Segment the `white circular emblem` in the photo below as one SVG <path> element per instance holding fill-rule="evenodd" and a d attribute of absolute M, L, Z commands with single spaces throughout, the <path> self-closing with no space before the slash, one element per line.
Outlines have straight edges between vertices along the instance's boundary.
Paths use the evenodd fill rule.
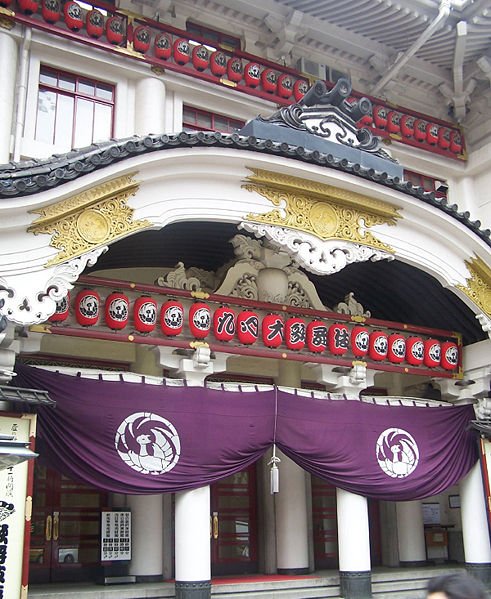
<path fill-rule="evenodd" d="M 121 459 L 131 468 L 143 474 L 160 475 L 173 469 L 180 457 L 180 441 L 177 431 L 171 422 L 156 414 L 145 412 L 138 412 L 127 417 L 120 425 L 115 436 L 115 446 Z"/>
<path fill-rule="evenodd" d="M 417 467 L 419 460 L 419 450 L 416 442 L 412 436 L 407 431 L 397 428 L 389 428 L 382 432 L 379 437 L 376 444 L 376 454 L 379 465 L 384 472 L 389 476 L 395 478 L 404 478 L 410 475 Z"/>

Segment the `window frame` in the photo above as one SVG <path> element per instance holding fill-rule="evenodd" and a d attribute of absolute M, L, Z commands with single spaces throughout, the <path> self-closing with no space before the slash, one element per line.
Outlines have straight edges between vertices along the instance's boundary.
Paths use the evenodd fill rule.
<path fill-rule="evenodd" d="M 238 119 L 210 111 L 208 111 L 184 104 L 183 107 L 183 111 L 182 122 L 183 130 L 190 129 L 188 130 L 209 131 L 217 131 L 221 133 L 234 133 L 244 126 L 245 122 L 240 119 Z M 210 127 L 198 124 L 198 115 L 210 118 Z M 218 119 L 222 119 L 228 122 L 228 128 L 216 128 L 216 122 Z M 196 116 L 193 123 L 192 121 L 187 119 L 186 112 L 190 112 L 193 111 Z M 236 127 L 233 126 L 235 123 Z"/>

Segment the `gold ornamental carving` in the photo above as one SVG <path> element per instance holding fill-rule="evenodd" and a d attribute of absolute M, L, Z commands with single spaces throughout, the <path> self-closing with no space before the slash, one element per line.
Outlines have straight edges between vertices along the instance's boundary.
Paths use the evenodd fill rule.
<path fill-rule="evenodd" d="M 471 299 L 487 316 L 491 318 L 491 268 L 480 258 L 475 256 L 470 260 L 465 262 L 471 276 L 467 280 L 467 285 L 458 285 L 457 287 Z"/>
<path fill-rule="evenodd" d="M 250 169 L 253 173 L 242 186 L 249 191 L 258 193 L 269 200 L 276 208 L 266 214 L 248 214 L 246 220 L 300 230 L 313 235 L 322 240 L 338 239 L 393 252 L 391 247 L 377 239 L 368 229 L 374 226 L 384 224 L 393 226 L 400 215 L 397 208 L 384 202 L 370 198 L 361 194 L 304 179 L 258 169 Z"/>
<path fill-rule="evenodd" d="M 36 234 L 51 234 L 50 245 L 58 250 L 58 254 L 45 265 L 50 266 L 75 258 L 101 245 L 107 245 L 134 232 L 147 228 L 152 225 L 149 221 L 132 219 L 134 210 L 127 205 L 128 199 L 136 193 L 140 185 L 133 179 L 134 173 L 104 183 L 67 199 L 32 212 L 40 215 L 27 230 Z"/>

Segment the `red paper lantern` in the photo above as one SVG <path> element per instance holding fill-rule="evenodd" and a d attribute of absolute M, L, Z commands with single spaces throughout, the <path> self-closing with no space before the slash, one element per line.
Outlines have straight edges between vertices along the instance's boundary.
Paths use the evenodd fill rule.
<path fill-rule="evenodd" d="M 37 12 L 39 7 L 39 3 L 37 1 L 33 0 L 18 0 L 18 4 L 20 9 L 24 14 L 29 15 L 33 14 Z"/>
<path fill-rule="evenodd" d="M 237 82 L 241 81 L 243 74 L 243 70 L 242 59 L 235 57 L 228 59 L 227 68 L 227 77 L 230 81 Z"/>
<path fill-rule="evenodd" d="M 116 45 L 121 44 L 124 38 L 124 27 L 123 20 L 116 16 L 112 16 L 107 19 L 106 24 L 106 35 L 107 39 L 111 44 Z"/>
<path fill-rule="evenodd" d="M 5 7 L 9 7 L 12 1 L 13 0 L 0 0 L 0 6 Z"/>
<path fill-rule="evenodd" d="M 135 28 L 133 34 L 133 49 L 144 54 L 149 51 L 151 40 L 151 35 L 150 28 L 146 26 L 140 25 Z"/>
<path fill-rule="evenodd" d="M 454 153 L 458 154 L 462 153 L 463 147 L 462 142 L 462 138 L 460 132 L 455 130 L 452 130 L 450 134 L 450 151 Z"/>
<path fill-rule="evenodd" d="M 95 290 L 83 289 L 77 295 L 75 301 L 75 310 L 77 323 L 83 326 L 92 326 L 98 323 L 100 308 L 100 296 Z"/>
<path fill-rule="evenodd" d="M 293 93 L 294 80 L 292 76 L 284 73 L 278 77 L 277 86 L 277 92 L 280 97 L 287 99 L 291 97 Z"/>
<path fill-rule="evenodd" d="M 416 119 L 414 125 L 414 138 L 419 141 L 426 141 L 427 131 L 427 127 L 428 123 L 422 119 Z"/>
<path fill-rule="evenodd" d="M 459 351 L 458 347 L 456 343 L 447 341 L 441 344 L 441 366 L 446 370 L 452 370 L 456 369 L 459 365 Z"/>
<path fill-rule="evenodd" d="M 381 129 L 385 129 L 387 125 L 388 119 L 388 111 L 386 107 L 378 105 L 373 107 L 373 121 L 376 128 Z"/>
<path fill-rule="evenodd" d="M 265 92 L 273 94 L 276 93 L 277 88 L 278 78 L 277 73 L 273 70 L 268 68 L 263 70 L 261 74 L 261 84 L 262 88 Z"/>
<path fill-rule="evenodd" d="M 435 339 L 426 339 L 424 342 L 424 363 L 426 367 L 433 368 L 440 366 L 441 356 L 441 345 L 439 341 Z"/>
<path fill-rule="evenodd" d="M 210 56 L 210 52 L 204 45 L 194 46 L 192 53 L 192 63 L 195 68 L 199 71 L 204 71 L 209 66 Z"/>
<path fill-rule="evenodd" d="M 387 116 L 387 131 L 391 133 L 396 133 L 394 134 L 400 133 L 401 129 L 401 121 L 402 113 L 395 111 L 390 111 Z"/>
<path fill-rule="evenodd" d="M 369 114 L 367 114 L 362 117 L 358 122 L 358 126 L 361 127 L 369 127 L 373 125 L 373 116 Z"/>
<path fill-rule="evenodd" d="M 281 345 L 284 337 L 284 321 L 282 316 L 275 314 L 267 314 L 262 321 L 262 338 L 265 346 L 275 348 Z"/>
<path fill-rule="evenodd" d="M 243 311 L 238 314 L 236 327 L 237 329 L 237 336 L 240 343 L 247 345 L 251 345 L 257 341 L 259 333 L 259 319 L 257 313 L 250 311 Z"/>
<path fill-rule="evenodd" d="M 61 15 L 61 8 L 59 0 L 43 0 L 42 5 L 41 12 L 43 19 L 49 23 L 54 24 L 60 19 Z"/>
<path fill-rule="evenodd" d="M 212 321 L 210 308 L 205 302 L 194 302 L 189 309 L 188 322 L 190 331 L 195 339 L 204 339 L 210 332 Z"/>
<path fill-rule="evenodd" d="M 121 292 L 114 292 L 107 296 L 105 303 L 105 319 L 106 323 L 111 329 L 120 330 L 126 326 L 129 318 L 129 298 Z"/>
<path fill-rule="evenodd" d="M 158 58 L 164 60 L 168 59 L 171 55 L 172 51 L 172 39 L 170 35 L 166 33 L 160 33 L 155 37 L 154 44 L 154 55 Z"/>
<path fill-rule="evenodd" d="M 236 316 L 235 311 L 228 307 L 222 306 L 213 312 L 213 333 L 217 340 L 226 342 L 230 341 L 234 338 L 236 331 Z"/>
<path fill-rule="evenodd" d="M 173 48 L 173 54 L 175 62 L 180 65 L 186 65 L 190 60 L 191 56 L 191 52 L 190 45 L 188 40 L 184 38 L 179 38 L 174 41 Z"/>
<path fill-rule="evenodd" d="M 361 357 L 365 356 L 368 352 L 369 344 L 369 332 L 367 328 L 360 325 L 356 325 L 351 331 L 350 339 L 351 345 L 351 350 L 352 354 L 356 357 Z"/>
<path fill-rule="evenodd" d="M 104 18 L 101 12 L 96 9 L 93 9 L 87 13 L 86 18 L 86 26 L 87 32 L 89 36 L 96 39 L 102 36 L 104 29 Z"/>
<path fill-rule="evenodd" d="M 347 324 L 337 323 L 330 326 L 328 332 L 328 350 L 334 355 L 343 355 L 348 351 L 350 344 L 350 334 Z"/>
<path fill-rule="evenodd" d="M 134 325 L 137 331 L 141 333 L 150 333 L 155 329 L 157 320 L 157 302 L 148 296 L 141 296 L 135 300 L 133 308 L 133 315 Z"/>
<path fill-rule="evenodd" d="M 387 359 L 388 345 L 388 338 L 387 334 L 381 331 L 374 331 L 370 334 L 369 343 L 369 351 L 368 353 L 370 358 L 375 361 L 381 361 Z"/>
<path fill-rule="evenodd" d="M 184 311 L 183 306 L 178 300 L 169 300 L 162 305 L 160 315 L 160 325 L 163 333 L 168 336 L 177 336 L 182 332 L 184 321 Z"/>
<path fill-rule="evenodd" d="M 316 353 L 320 353 L 326 350 L 327 346 L 327 337 L 328 329 L 324 322 L 320 320 L 310 321 L 307 327 L 306 337 L 307 339 L 307 346 L 310 351 Z"/>
<path fill-rule="evenodd" d="M 246 85 L 252 88 L 256 88 L 259 84 L 261 79 L 260 76 L 260 65 L 255 62 L 250 62 L 246 64 L 244 71 L 244 78 Z"/>
<path fill-rule="evenodd" d="M 401 132 L 404 137 L 409 138 L 414 136 L 415 117 L 405 114 L 401 118 Z"/>
<path fill-rule="evenodd" d="M 74 31 L 79 31 L 83 26 L 84 21 L 83 20 L 82 10 L 80 6 L 77 2 L 69 1 L 65 3 L 63 8 L 65 24 L 66 24 L 68 28 Z"/>
<path fill-rule="evenodd" d="M 406 341 L 406 361 L 413 366 L 417 366 L 423 364 L 424 354 L 424 345 L 423 340 L 419 337 L 409 337 Z"/>
<path fill-rule="evenodd" d="M 391 363 L 401 363 L 404 361 L 406 354 L 406 342 L 405 338 L 402 334 L 396 333 L 391 333 L 388 338 L 388 344 L 387 357 Z"/>
<path fill-rule="evenodd" d="M 447 150 L 450 146 L 450 136 L 451 132 L 449 128 L 443 127 L 439 127 L 438 136 L 438 146 L 442 149 Z"/>
<path fill-rule="evenodd" d="M 299 102 L 304 96 L 307 92 L 309 88 L 309 86 L 308 82 L 302 79 L 298 79 L 295 83 L 293 87 L 293 91 L 294 97 L 296 102 Z"/>
<path fill-rule="evenodd" d="M 304 320 L 298 317 L 293 317 L 286 320 L 284 329 L 285 343 L 288 349 L 298 351 L 305 347 L 306 339 L 306 324 Z"/>
<path fill-rule="evenodd" d="M 227 58 L 224 52 L 217 50 L 211 54 L 210 61 L 210 69 L 213 75 L 220 77 L 226 73 L 227 69 Z"/>
<path fill-rule="evenodd" d="M 438 142 L 439 126 L 434 123 L 429 123 L 427 124 L 426 133 L 426 141 L 431 145 L 436 145 Z"/>
<path fill-rule="evenodd" d="M 56 307 L 55 311 L 49 318 L 49 322 L 57 323 L 65 321 L 69 315 L 70 297 L 69 292 L 66 296 L 56 302 Z"/>

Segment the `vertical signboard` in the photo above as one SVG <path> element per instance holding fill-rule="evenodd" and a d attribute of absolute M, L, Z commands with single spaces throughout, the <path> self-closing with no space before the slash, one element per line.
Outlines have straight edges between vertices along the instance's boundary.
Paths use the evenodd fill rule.
<path fill-rule="evenodd" d="M 124 561 L 131 560 L 131 511 L 102 511 L 101 534 L 101 561 Z"/>

